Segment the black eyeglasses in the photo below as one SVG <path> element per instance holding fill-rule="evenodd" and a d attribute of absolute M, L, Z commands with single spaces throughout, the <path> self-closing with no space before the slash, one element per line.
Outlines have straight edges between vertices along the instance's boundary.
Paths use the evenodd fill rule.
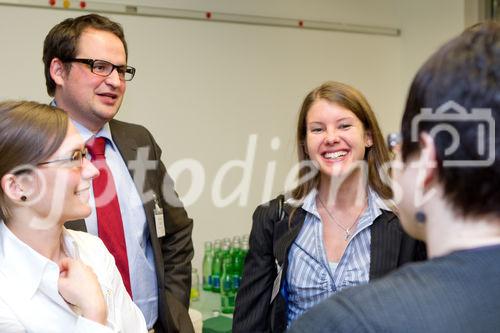
<path fill-rule="evenodd" d="M 76 58 L 72 58 L 64 61 L 65 62 L 77 62 L 85 64 L 89 66 L 91 70 L 91 72 L 97 75 L 105 77 L 110 75 L 115 68 L 121 80 L 131 81 L 135 74 L 136 69 L 134 67 L 122 65 L 115 65 L 107 61 L 101 60 L 88 59 Z"/>
<path fill-rule="evenodd" d="M 55 163 L 66 163 L 69 165 L 67 166 L 75 167 L 79 167 L 83 165 L 83 159 L 87 156 L 88 152 L 87 148 L 83 148 L 82 150 L 76 150 L 72 153 L 71 157 L 58 159 L 50 161 L 42 162 L 37 164 L 38 166 L 43 165 L 45 165 Z"/>

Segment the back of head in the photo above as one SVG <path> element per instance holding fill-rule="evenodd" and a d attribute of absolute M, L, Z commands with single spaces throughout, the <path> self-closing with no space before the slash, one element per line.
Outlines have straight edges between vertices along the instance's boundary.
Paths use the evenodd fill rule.
<path fill-rule="evenodd" d="M 499 145 L 500 129 L 495 125 L 500 123 L 500 23 L 487 22 L 473 26 L 440 48 L 421 68 L 412 82 L 402 122 L 402 155 L 404 161 L 419 151 L 418 135 L 423 132 L 430 133 L 434 138 L 437 156 L 439 179 L 443 186 L 445 197 L 460 214 L 473 216 L 494 214 L 500 217 L 500 156 Z"/>
<path fill-rule="evenodd" d="M 127 43 L 125 39 L 123 30 L 120 24 L 110 20 L 109 18 L 96 14 L 89 14 L 73 18 L 69 18 L 54 26 L 49 32 L 44 41 L 43 54 L 44 69 L 47 89 L 49 96 L 54 96 L 56 85 L 50 75 L 50 66 L 52 59 L 57 58 L 63 61 L 76 57 L 78 50 L 78 44 L 81 34 L 87 29 L 92 29 L 110 32 L 117 36 L 122 42 L 124 47 L 126 56 L 128 55 Z M 67 64 L 67 70 L 70 69 L 71 64 Z"/>
<path fill-rule="evenodd" d="M 57 150 L 63 141 L 66 135 L 68 123 L 68 118 L 65 112 L 51 106 L 35 102 L 17 101 L 7 101 L 5 102 L 0 102 L 0 154 L 1 158 L 0 167 L 0 179 L 7 174 L 13 172 L 17 169 L 19 171 L 23 170 L 23 166 L 35 166 L 49 157 Z M 0 186 L 0 205 L 1 209 L 0 218 L 6 220 L 8 216 L 5 194 Z"/>

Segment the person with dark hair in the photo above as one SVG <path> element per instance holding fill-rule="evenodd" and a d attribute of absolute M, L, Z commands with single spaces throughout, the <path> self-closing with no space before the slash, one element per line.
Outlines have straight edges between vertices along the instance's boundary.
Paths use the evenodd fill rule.
<path fill-rule="evenodd" d="M 64 229 L 64 223 L 69 220 L 83 218 L 90 214 L 89 193 L 91 179 L 98 175 L 97 169 L 85 159 L 86 151 L 81 137 L 62 110 L 44 104 L 22 102 L 0 102 L 0 183 L 0 333 L 34 332 L 147 332 L 145 320 L 141 312 L 127 293 L 113 258 L 99 238 L 86 233 Z"/>
<path fill-rule="evenodd" d="M 500 327 L 500 290 L 498 280 L 500 273 L 500 131 L 497 125 L 500 124 L 500 23 L 486 22 L 466 30 L 440 48 L 419 70 L 411 85 L 401 126 L 402 144 L 398 159 L 402 165 L 394 167 L 395 183 L 403 189 L 399 204 L 402 226 L 411 235 L 425 241 L 430 260 L 408 265 L 385 277 L 368 285 L 346 290 L 324 301 L 297 320 L 292 327 L 290 332 L 476 332 L 497 332 Z"/>
<path fill-rule="evenodd" d="M 191 281 L 191 262 L 194 251 L 191 237 L 193 222 L 188 216 L 174 189 L 174 185 L 161 160 L 161 150 L 148 130 L 141 126 L 123 122 L 113 119 L 119 110 L 125 93 L 127 81 L 133 80 L 136 69 L 128 65 L 128 52 L 123 30 L 119 24 L 97 14 L 90 14 L 64 20 L 51 29 L 44 41 L 43 54 L 47 92 L 54 97 L 53 103 L 65 111 L 85 141 L 93 163 L 100 170 L 100 176 L 93 180 L 91 201 L 92 213 L 88 218 L 67 223 L 68 228 L 85 231 L 99 236 L 114 257 L 128 293 L 144 314 L 149 329 L 155 328 L 155 332 L 192 332 L 193 328 L 188 312 Z"/>
<path fill-rule="evenodd" d="M 300 165 L 298 185 L 285 203 L 282 195 L 268 204 L 260 205 L 254 213 L 249 252 L 245 261 L 242 282 L 237 295 L 233 324 L 233 332 L 281 332 L 298 317 L 323 299 L 343 289 L 368 282 L 384 275 L 407 262 L 426 258 L 424 245 L 409 237 L 404 233 L 397 218 L 390 207 L 391 189 L 384 181 L 389 177 L 384 174 L 383 167 L 389 160 L 389 154 L 374 114 L 364 96 L 355 88 L 339 82 L 326 82 L 312 91 L 306 96 L 299 114 L 297 129 L 297 148 Z"/>

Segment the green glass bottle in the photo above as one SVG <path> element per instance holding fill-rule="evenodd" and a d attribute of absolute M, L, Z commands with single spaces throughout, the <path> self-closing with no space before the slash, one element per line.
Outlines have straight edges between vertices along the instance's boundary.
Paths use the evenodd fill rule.
<path fill-rule="evenodd" d="M 222 256 L 223 252 L 220 248 L 220 242 L 216 241 L 214 245 L 214 255 L 212 264 L 211 279 L 211 287 L 212 285 L 211 291 L 219 293 L 220 291 L 220 280 L 222 272 Z"/>
<path fill-rule="evenodd" d="M 238 240 L 238 242 L 233 241 L 233 250 L 232 254 L 233 266 L 233 288 L 236 293 L 239 288 L 242 274 L 244 259 L 242 255 L 241 246 Z"/>
<path fill-rule="evenodd" d="M 233 269 L 232 258 L 228 255 L 223 257 L 223 271 L 221 279 L 221 311 L 224 313 L 233 313 L 234 311 L 235 297 L 235 293 L 233 283 Z"/>
<path fill-rule="evenodd" d="M 203 261 L 203 275 L 202 279 L 203 281 L 202 285 L 203 289 L 208 291 L 212 290 L 212 269 L 214 254 L 213 256 L 212 242 L 206 240 L 204 248 L 205 246 Z"/>

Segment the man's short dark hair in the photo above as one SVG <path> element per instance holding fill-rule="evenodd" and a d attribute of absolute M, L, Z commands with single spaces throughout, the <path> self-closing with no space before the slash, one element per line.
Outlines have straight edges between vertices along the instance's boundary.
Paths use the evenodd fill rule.
<path fill-rule="evenodd" d="M 402 156 L 405 161 L 420 150 L 418 140 L 411 142 L 412 126 L 416 117 L 422 114 L 422 108 L 429 108 L 435 110 L 446 103 L 460 106 L 469 112 L 475 109 L 480 117 L 488 115 L 487 109 L 491 110 L 491 118 L 495 135 L 480 136 L 478 132 L 478 126 L 472 120 L 462 121 L 453 121 L 453 116 L 449 120 L 423 121 L 417 125 L 418 136 L 423 132 L 431 133 L 436 124 L 453 127 L 459 135 L 459 146 L 453 153 L 447 150 L 455 140 L 450 132 L 444 131 L 437 132 L 434 137 L 437 155 L 439 180 L 443 185 L 445 196 L 458 213 L 467 216 L 500 215 L 500 152 L 499 148 L 500 138 L 500 115 L 500 26 L 499 22 L 486 22 L 465 30 L 462 34 L 442 46 L 420 69 L 413 81 L 409 93 L 401 127 L 403 137 Z M 448 166 L 442 161 L 479 161 L 485 157 L 478 153 L 478 140 L 484 138 L 483 147 L 492 148 L 493 157 L 490 164 L 481 166 Z"/>
<path fill-rule="evenodd" d="M 128 53 L 127 44 L 125 39 L 123 30 L 120 24 L 110 20 L 109 18 L 96 14 L 90 14 L 73 18 L 69 18 L 65 20 L 53 27 L 45 38 L 43 50 L 43 60 L 47 91 L 50 96 L 54 96 L 56 85 L 50 75 L 50 64 L 54 58 L 58 58 L 64 61 L 76 57 L 78 44 L 81 35 L 85 30 L 90 28 L 110 32 L 117 36 L 123 44 L 126 56 L 128 59 Z M 70 70 L 72 64 L 68 63 L 65 69 Z"/>

